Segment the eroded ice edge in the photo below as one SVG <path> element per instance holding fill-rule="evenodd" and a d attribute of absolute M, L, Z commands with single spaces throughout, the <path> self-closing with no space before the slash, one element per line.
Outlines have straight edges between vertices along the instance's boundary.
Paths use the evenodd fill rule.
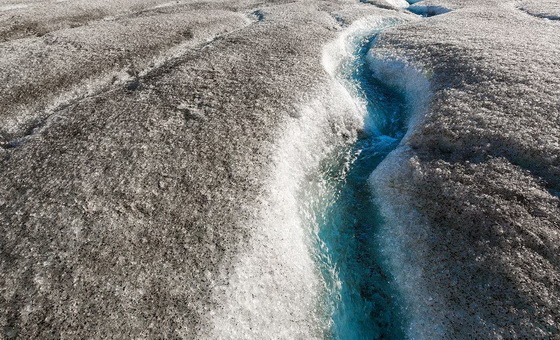
<path fill-rule="evenodd" d="M 368 186 L 368 178 L 393 150 L 397 148 L 423 115 L 430 97 L 429 82 L 419 69 L 395 56 L 385 55 L 375 47 L 376 35 L 384 29 L 396 25 L 399 21 L 388 21 L 373 30 L 354 32 L 346 39 L 345 53 L 331 73 L 351 96 L 364 120 L 356 138 L 338 148 L 322 162 L 318 174 L 309 180 L 308 199 L 303 201 L 312 202 L 310 210 L 316 218 L 309 224 L 315 226 L 317 248 L 322 250 L 316 254 L 327 286 L 327 297 L 332 322 L 330 337 L 341 339 L 403 338 L 411 335 L 410 325 L 417 325 L 410 320 L 408 299 L 402 296 L 400 286 L 404 283 L 395 281 L 404 265 L 389 259 L 387 248 L 393 248 L 389 233 L 383 233 L 384 219 L 377 205 L 383 202 L 383 196 L 375 194 L 377 186 L 384 184 L 373 179 Z"/>
<path fill-rule="evenodd" d="M 343 339 L 359 339 L 384 336 L 389 337 L 407 336 L 415 324 L 401 279 L 410 277 L 398 274 L 403 268 L 390 239 L 386 239 L 381 214 L 373 202 L 376 180 L 370 181 L 372 188 L 368 186 L 368 176 L 392 149 L 397 148 L 421 115 L 429 97 L 428 82 L 421 72 L 402 60 L 378 54 L 373 47 L 376 34 L 405 20 L 390 15 L 370 17 L 357 21 L 341 33 L 337 39 L 324 48 L 322 62 L 330 80 L 315 97 L 302 107 L 299 116 L 289 121 L 274 152 L 274 162 L 267 193 L 250 223 L 255 223 L 257 231 L 229 275 L 229 285 L 214 288 L 215 295 L 228 302 L 210 314 L 214 328 L 207 338 L 225 338 L 262 339 L 270 338 Z M 347 212 L 357 205 L 360 209 Z"/>

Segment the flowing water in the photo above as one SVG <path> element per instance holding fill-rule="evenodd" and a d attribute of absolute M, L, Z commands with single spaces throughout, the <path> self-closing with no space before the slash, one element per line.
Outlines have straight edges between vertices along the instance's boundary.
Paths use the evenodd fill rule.
<path fill-rule="evenodd" d="M 400 308 L 399 295 L 392 283 L 379 243 L 378 230 L 383 221 L 373 201 L 373 194 L 368 183 L 368 177 L 381 162 L 399 143 L 405 133 L 409 114 L 404 94 L 384 83 L 383 79 L 377 79 L 368 67 L 367 54 L 375 43 L 375 36 L 356 41 L 354 54 L 341 65 L 339 79 L 349 91 L 366 104 L 367 110 L 364 128 L 353 143 L 341 146 L 322 162 L 319 171 L 308 178 L 308 187 L 303 188 L 305 198 L 309 204 L 304 208 L 315 226 L 317 257 L 326 286 L 327 295 L 325 299 L 328 306 L 330 323 L 329 338 L 346 340 L 359 339 L 397 339 L 405 337 L 406 321 Z"/>

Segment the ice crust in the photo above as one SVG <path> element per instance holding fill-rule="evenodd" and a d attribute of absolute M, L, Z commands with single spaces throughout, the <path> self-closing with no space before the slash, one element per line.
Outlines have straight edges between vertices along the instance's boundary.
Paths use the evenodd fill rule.
<path fill-rule="evenodd" d="M 554 38 L 560 28 L 554 21 L 531 18 L 513 3 L 490 1 L 433 1 L 429 4 L 450 8 L 454 11 L 385 32 L 378 41 L 378 53 L 403 58 L 420 66 L 430 77 L 433 98 L 424 119 L 410 131 L 405 143 L 378 168 L 371 178 L 388 222 L 384 232 L 401 286 L 412 304 L 411 313 L 416 316 L 411 327 L 412 338 L 473 338 L 496 339 L 521 338 L 553 338 L 559 335 L 559 243 L 560 213 L 557 193 L 559 168 L 558 157 L 559 114 L 558 48 Z"/>
<path fill-rule="evenodd" d="M 416 264 L 416 256 L 424 253 L 425 238 L 429 236 L 421 232 L 411 234 L 402 221 L 406 221 L 420 225 L 421 220 L 416 212 L 403 209 L 400 202 L 388 198 L 388 192 L 378 189 L 387 186 L 392 188 L 394 184 L 391 174 L 400 172 L 402 167 L 408 160 L 401 156 L 407 144 L 412 133 L 421 126 L 425 116 L 428 112 L 432 94 L 428 77 L 425 71 L 416 64 L 395 55 L 388 55 L 374 46 L 368 53 L 369 66 L 375 77 L 383 80 L 387 85 L 404 94 L 408 111 L 410 115 L 407 133 L 401 141 L 400 147 L 391 153 L 387 157 L 376 169 L 369 178 L 369 185 L 374 193 L 375 201 L 385 217 L 385 223 L 381 228 L 379 235 L 381 250 L 388 263 L 389 271 L 394 278 L 399 291 L 402 295 L 403 307 L 407 320 L 406 337 L 412 339 L 424 339 L 441 338 L 445 336 L 446 330 L 444 326 L 432 319 L 433 314 L 425 307 L 423 299 L 433 300 L 434 296 L 429 288 L 421 284 L 423 274 L 422 267 Z M 422 231 L 421 226 L 416 227 Z"/>
<path fill-rule="evenodd" d="M 343 29 L 367 15 L 408 18 L 404 10 L 390 10 L 352 1 L 189 1 L 170 4 L 168 0 L 98 1 L 2 1 L 0 16 L 0 321 L 2 338 L 225 338 L 321 338 L 326 327 L 320 303 L 315 305 L 322 284 L 314 269 L 305 230 L 293 210 L 297 202 L 293 191 L 304 172 L 314 165 L 333 140 L 349 139 L 360 124 L 360 103 L 353 103 L 332 76 L 344 48 Z M 453 11 L 384 31 L 371 54 L 373 70 L 405 87 L 420 109 L 399 149 L 387 158 L 370 179 L 387 220 L 384 240 L 394 273 L 409 302 L 411 338 L 493 339 L 558 337 L 560 325 L 559 117 L 560 103 L 558 22 L 544 18 L 558 15 L 555 1 L 439 0 L 430 3 Z M 416 91 L 427 86 L 418 73 L 430 80 L 431 100 Z M 254 20 L 257 9 L 263 20 Z"/>
<path fill-rule="evenodd" d="M 405 8 L 409 6 L 409 3 L 405 0 L 364 0 L 361 2 L 363 2 L 377 6 L 383 8 L 393 9 L 397 9 L 397 10 Z"/>
<path fill-rule="evenodd" d="M 0 145 L 24 135 L 26 131 L 38 125 L 58 108 L 71 102 L 109 89 L 113 86 L 131 81 L 131 74 L 158 67 L 162 62 L 208 41 L 219 35 L 241 28 L 249 24 L 250 20 L 243 14 L 217 10 L 204 10 L 199 12 L 167 13 L 156 16 L 133 16 L 109 21 L 99 20 L 86 26 L 72 29 L 63 28 L 42 38 L 18 39 L 0 46 L 0 53 L 5 56 L 0 61 L 0 67 L 4 70 L 0 75 L 0 116 L 3 121 L 0 131 Z"/>
<path fill-rule="evenodd" d="M 298 109 L 298 117 L 287 122 L 281 130 L 279 141 L 273 152 L 273 163 L 266 193 L 259 205 L 263 211 L 257 214 L 263 218 L 256 221 L 257 230 L 237 260 L 227 286 L 215 290 L 219 300 L 226 302 L 213 319 L 213 330 L 208 339 L 260 339 L 264 338 L 299 339 L 324 339 L 330 328 L 329 310 L 324 300 L 326 286 L 320 275 L 316 259 L 320 256 L 314 244 L 317 230 L 302 206 L 309 203 L 302 201 L 302 184 L 310 173 L 316 172 L 319 164 L 337 147 L 351 139 L 355 139 L 358 130 L 363 128 L 365 112 L 364 104 L 341 83 L 340 72 L 341 65 L 354 51 L 356 42 L 405 19 L 380 13 L 357 21 L 344 30 L 337 39 L 327 45 L 322 51 L 322 64 L 329 77 L 321 87 L 325 89 Z"/>
<path fill-rule="evenodd" d="M 302 162 L 299 140 L 314 146 L 323 139 L 317 128 L 337 135 L 340 113 L 331 110 L 346 105 L 320 61 L 324 45 L 336 38 L 343 26 L 367 15 L 393 16 L 397 13 L 361 3 L 317 2 L 259 5 L 264 20 L 254 20 L 255 2 L 191 3 L 145 11 L 111 10 L 84 26 L 58 28 L 49 15 L 42 19 L 34 12 L 20 12 L 21 17 L 30 16 L 50 30 L 44 37 L 10 35 L 0 48 L 14 53 L 0 53 L 1 75 L 10 81 L 2 82 L 2 146 L 0 150 L 0 220 L 2 243 L 0 318 L 3 337 L 40 338 L 235 338 L 276 338 L 321 337 L 323 317 L 318 321 L 316 275 L 300 225 L 293 218 L 293 185 L 283 176 L 298 176 Z M 318 137 L 314 139 L 285 132 L 291 128 Z M 177 31 L 193 33 L 178 37 Z M 148 3 L 148 8 L 162 3 Z"/>
<path fill-rule="evenodd" d="M 287 125 L 285 135 L 281 137 L 278 150 L 274 150 L 274 166 L 267 196 L 261 204 L 263 211 L 259 214 L 263 218 L 258 223 L 257 233 L 252 237 L 235 266 L 227 288 L 217 293 L 226 304 L 214 320 L 214 331 L 209 338 L 248 339 L 276 338 L 287 339 L 300 338 L 321 340 L 328 329 L 328 320 L 321 309 L 322 284 L 313 257 L 314 248 L 311 242 L 309 226 L 305 224 L 300 215 L 298 191 L 300 183 L 332 146 L 333 138 L 331 124 L 337 122 L 337 129 L 348 130 L 348 118 L 359 119 L 352 109 L 355 104 L 336 90 L 323 95 L 300 110 L 301 117 Z"/>
<path fill-rule="evenodd" d="M 553 0 L 544 0 L 542 1 L 522 1 L 517 5 L 520 10 L 524 11 L 529 14 L 538 18 L 560 21 L 560 2 Z"/>
<path fill-rule="evenodd" d="M 388 4 L 394 7 L 399 8 L 404 8 L 409 6 L 409 3 L 405 0 L 386 0 Z"/>
<path fill-rule="evenodd" d="M 13 5 L 7 4 L 9 5 L 4 5 L 0 6 L 0 12 L 4 11 L 8 11 L 12 10 L 25 8 L 29 6 L 26 4 L 11 4 Z"/>

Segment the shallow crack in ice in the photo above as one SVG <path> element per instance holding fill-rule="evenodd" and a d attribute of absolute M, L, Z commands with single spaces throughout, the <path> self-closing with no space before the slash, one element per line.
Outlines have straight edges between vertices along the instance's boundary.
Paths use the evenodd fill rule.
<path fill-rule="evenodd" d="M 517 7 L 517 9 L 524 13 L 536 18 L 549 20 L 552 21 L 560 21 L 560 16 L 554 15 L 552 14 L 538 13 L 534 11 L 527 9 L 523 7 Z"/>
<path fill-rule="evenodd" d="M 27 123 L 28 126 L 24 132 L 11 138 L 9 141 L 0 144 L 0 148 L 7 149 L 12 149 L 21 146 L 30 138 L 40 133 L 58 119 L 62 111 L 72 107 L 82 101 L 94 98 L 124 88 L 128 91 L 132 92 L 140 88 L 145 78 L 149 78 L 162 69 L 168 69 L 183 61 L 183 57 L 187 54 L 203 50 L 218 41 L 233 33 L 246 28 L 255 22 L 250 15 L 241 13 L 238 15 L 245 21 L 245 25 L 227 32 L 216 35 L 207 41 L 201 42 L 193 46 L 191 36 L 182 42 L 160 53 L 147 67 L 142 70 L 135 70 L 133 66 L 122 70 L 103 75 L 102 77 L 88 80 L 88 82 L 78 87 L 74 87 L 63 93 L 53 100 L 53 104 L 45 110 L 46 114 L 36 119 L 34 123 Z"/>

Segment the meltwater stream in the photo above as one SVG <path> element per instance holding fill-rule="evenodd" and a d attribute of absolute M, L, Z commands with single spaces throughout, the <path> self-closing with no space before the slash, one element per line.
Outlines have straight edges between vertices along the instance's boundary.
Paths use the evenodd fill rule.
<path fill-rule="evenodd" d="M 384 84 L 383 79 L 377 79 L 368 67 L 367 54 L 375 42 L 375 36 L 358 41 L 351 59 L 341 66 L 340 79 L 349 92 L 363 100 L 367 109 L 364 127 L 354 144 L 342 146 L 322 163 L 308 190 L 314 192 L 311 209 L 316 227 L 318 257 L 327 292 L 326 301 L 329 310 L 330 328 L 328 338 L 346 340 L 361 339 L 395 339 L 404 338 L 406 321 L 400 308 L 399 296 L 393 286 L 381 253 L 377 232 L 383 221 L 373 202 L 372 193 L 368 184 L 368 177 L 380 163 L 399 143 L 406 131 L 408 112 L 404 94 L 398 90 Z"/>

